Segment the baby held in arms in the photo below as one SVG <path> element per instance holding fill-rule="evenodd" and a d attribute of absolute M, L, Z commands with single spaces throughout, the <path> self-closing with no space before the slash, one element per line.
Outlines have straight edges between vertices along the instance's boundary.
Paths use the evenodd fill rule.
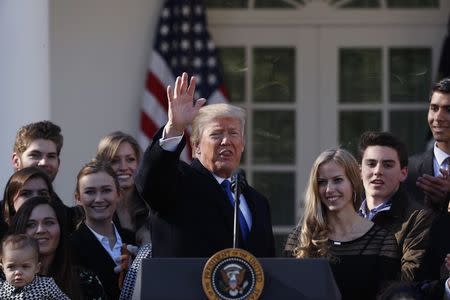
<path fill-rule="evenodd" d="M 0 299 L 29 299 L 70 299 L 59 289 L 52 277 L 45 277 L 37 275 L 41 264 L 39 260 L 39 246 L 36 240 L 24 234 L 8 235 L 3 241 L 1 245 L 1 267 L 7 280 L 0 279 Z"/>

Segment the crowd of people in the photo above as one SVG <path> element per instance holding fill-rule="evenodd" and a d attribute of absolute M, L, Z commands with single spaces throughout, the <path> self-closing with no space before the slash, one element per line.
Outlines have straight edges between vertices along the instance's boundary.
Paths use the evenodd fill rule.
<path fill-rule="evenodd" d="M 95 157 L 82 166 L 77 176 L 74 196 L 76 205 L 69 207 L 55 192 L 53 182 L 58 173 L 63 140 L 60 127 L 47 120 L 25 125 L 18 130 L 12 153 L 13 173 L 6 184 L 0 207 L 0 299 L 130 299 L 133 294 L 136 275 L 144 258 L 159 257 L 209 257 L 221 250 L 233 247 L 234 194 L 229 191 L 232 174 L 239 168 L 245 145 L 245 111 L 237 106 L 226 104 L 205 105 L 206 99 L 194 99 L 196 79 L 184 73 L 167 89 L 168 107 L 168 122 L 157 132 L 148 148 L 143 152 L 133 137 L 118 130 L 100 139 Z M 305 193 L 302 218 L 287 238 L 283 254 L 294 259 L 327 258 L 343 299 L 409 299 L 450 299 L 450 240 L 446 235 L 450 228 L 449 202 L 450 198 L 450 77 L 433 85 L 429 100 L 428 123 L 435 142 L 433 148 L 410 158 L 405 143 L 391 133 L 370 131 L 361 134 L 357 156 L 340 147 L 322 151 L 313 163 Z M 237 245 L 258 257 L 275 257 L 275 250 L 269 200 L 247 183 L 243 181 L 238 210 Z M 188 141 L 192 150 L 192 161 L 189 165 L 179 158 Z M 191 126 L 190 140 L 186 141 L 185 130 Z"/>

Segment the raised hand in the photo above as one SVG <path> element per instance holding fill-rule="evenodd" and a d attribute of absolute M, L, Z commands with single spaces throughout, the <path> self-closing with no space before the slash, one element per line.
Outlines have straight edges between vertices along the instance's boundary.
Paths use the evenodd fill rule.
<path fill-rule="evenodd" d="M 167 88 L 168 108 L 168 121 L 165 128 L 165 134 L 166 138 L 182 135 L 184 131 L 192 122 L 197 115 L 199 110 L 205 103 L 207 99 L 201 98 L 194 101 L 194 95 L 196 83 L 196 79 L 193 75 L 189 83 L 187 73 L 183 73 L 181 77 L 179 75 L 176 79 L 175 86 L 172 90 L 170 84 Z"/>

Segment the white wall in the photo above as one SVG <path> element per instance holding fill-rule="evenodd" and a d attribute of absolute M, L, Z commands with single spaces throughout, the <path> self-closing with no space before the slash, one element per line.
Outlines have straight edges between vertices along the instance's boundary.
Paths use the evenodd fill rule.
<path fill-rule="evenodd" d="M 27 123 L 50 118 L 49 57 L 49 2 L 45 0 L 36 1 L 20 0 L 1 0 L 0 5 L 0 125 L 0 166 L 0 194 L 3 195 L 3 189 L 6 182 L 13 171 L 11 159 L 12 149 L 17 128 Z"/>
<path fill-rule="evenodd" d="M 84 0 L 70 1 L 52 0 L 51 5 L 51 47 L 50 51 L 51 89 L 51 119 L 61 126 L 65 138 L 60 172 L 55 182 L 56 189 L 66 202 L 72 201 L 76 175 L 82 165 L 94 156 L 98 141 L 104 135 L 116 130 L 122 130 L 133 135 L 137 133 L 139 122 L 139 108 L 143 92 L 145 77 L 154 31 L 160 11 L 161 1 L 137 0 Z"/>
<path fill-rule="evenodd" d="M 99 138 L 112 131 L 122 130 L 136 136 L 139 123 L 139 108 L 154 30 L 159 14 L 162 0 L 79 0 L 75 1 L 63 0 L 19 0 L 26 9 L 14 3 L 18 0 L 1 1 L 0 8 L 0 64 L 4 69 L 4 60 L 13 71 L 9 72 L 1 71 L 0 84 L 2 107 L 5 102 L 14 102 L 14 111 L 2 108 L 0 114 L 0 124 L 2 140 L 0 147 L 0 161 L 4 167 L 0 171 L 0 184 L 1 190 L 12 171 L 10 159 L 13 141 L 17 128 L 26 123 L 47 118 L 61 126 L 64 137 L 64 145 L 61 156 L 62 163 L 55 184 L 55 189 L 66 203 L 72 203 L 76 174 L 83 164 L 93 157 Z M 28 18 L 27 11 L 34 12 L 33 16 L 48 15 L 46 31 L 50 41 L 49 51 L 44 37 L 37 36 L 37 41 L 44 49 L 43 54 L 33 53 L 34 57 L 30 54 L 36 47 L 33 43 L 35 39 L 29 39 L 28 43 L 12 40 L 24 34 L 34 36 L 36 31 L 41 32 L 45 25 L 29 20 L 25 29 L 21 23 Z M 44 71 L 40 74 L 35 70 L 30 78 L 28 72 L 22 73 L 24 61 L 31 65 L 38 64 Z M 50 81 L 45 82 L 48 66 L 50 71 Z M 49 62 L 45 63 L 45 57 L 49 53 Z M 47 92 L 35 93 L 47 87 Z M 20 89 L 26 83 L 28 89 Z M 5 50 L 4 44 L 10 45 Z M 39 107 L 32 103 L 39 102 Z M 38 54 L 44 57 L 35 58 Z M 29 43 L 33 46 L 30 51 Z"/>

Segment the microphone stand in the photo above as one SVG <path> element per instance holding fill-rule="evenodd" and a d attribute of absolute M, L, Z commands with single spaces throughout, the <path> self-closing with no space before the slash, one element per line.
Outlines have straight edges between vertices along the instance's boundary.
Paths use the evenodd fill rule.
<path fill-rule="evenodd" d="M 234 199 L 234 204 L 233 225 L 233 248 L 237 248 L 239 247 L 238 243 L 239 239 L 239 230 L 240 226 L 239 221 L 240 223 L 239 216 L 239 210 L 240 200 L 241 188 L 240 179 L 238 174 L 236 174 L 232 176 L 231 181 L 231 188 L 233 193 Z"/>

